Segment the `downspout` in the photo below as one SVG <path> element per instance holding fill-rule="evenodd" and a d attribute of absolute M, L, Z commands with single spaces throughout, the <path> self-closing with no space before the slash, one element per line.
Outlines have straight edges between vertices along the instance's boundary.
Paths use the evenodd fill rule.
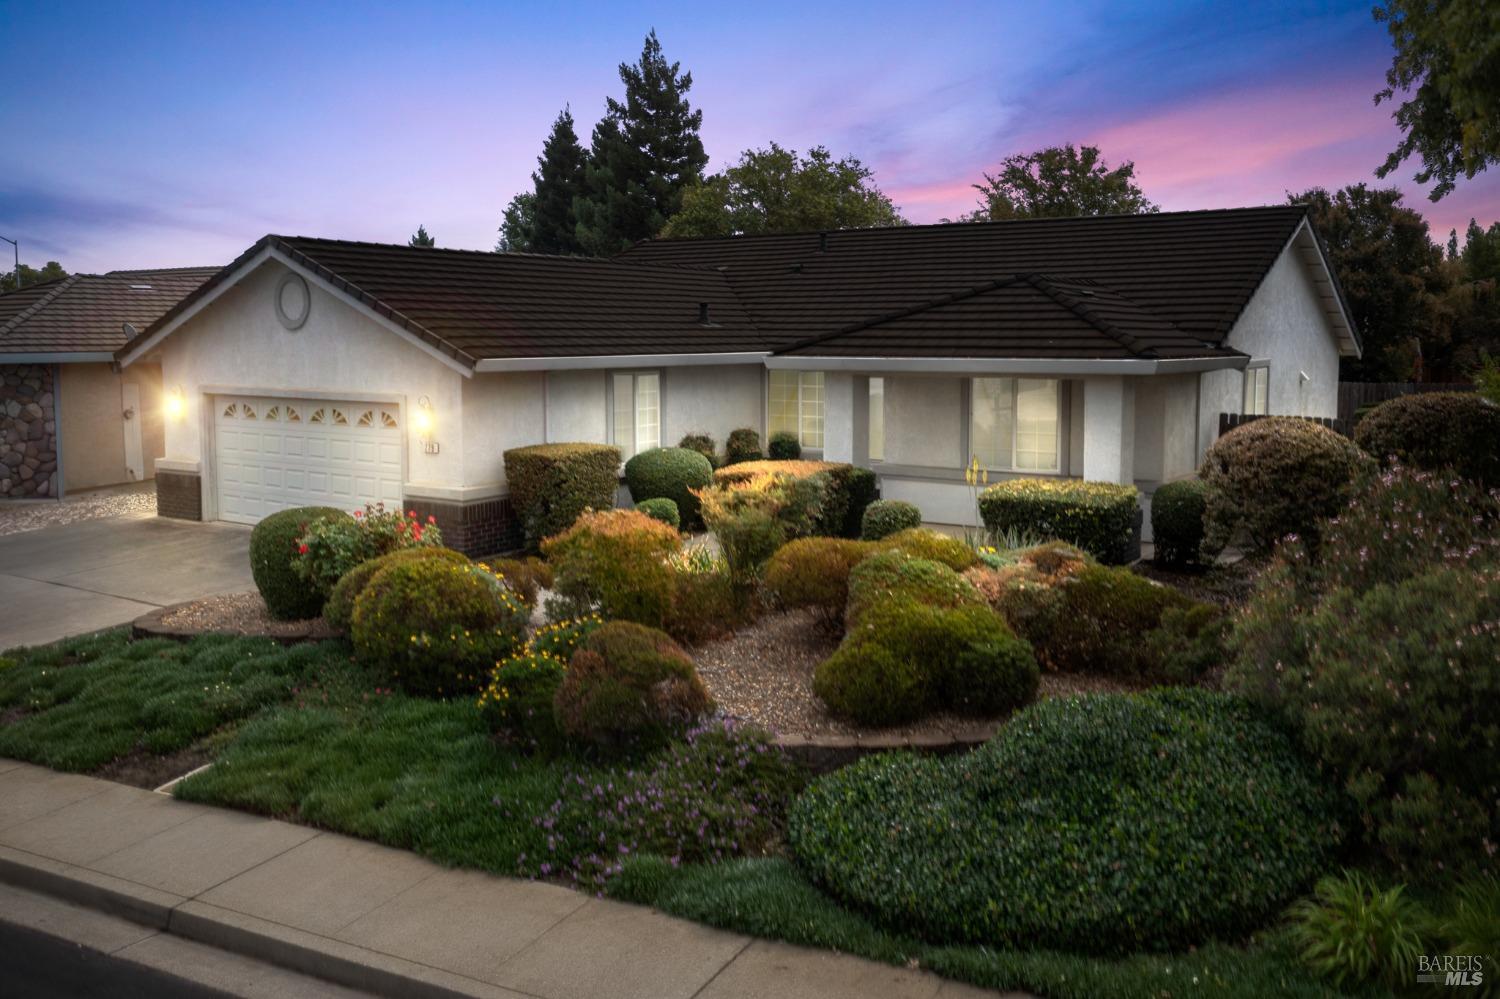
<path fill-rule="evenodd" d="M 63 443 L 61 401 L 61 363 L 53 363 L 52 368 L 53 385 L 54 429 L 54 446 L 55 460 L 54 481 L 56 497 L 60 503 L 65 497 L 63 454 Z"/>

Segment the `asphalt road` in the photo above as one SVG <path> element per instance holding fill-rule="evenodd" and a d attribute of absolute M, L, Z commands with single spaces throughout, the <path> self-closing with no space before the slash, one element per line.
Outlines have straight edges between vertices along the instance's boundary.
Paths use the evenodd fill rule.
<path fill-rule="evenodd" d="M 31 929 L 0 921 L 0 994 L 9 999 L 189 999 L 217 999 L 229 993 L 184 980 L 164 972 L 110 956 Z"/>

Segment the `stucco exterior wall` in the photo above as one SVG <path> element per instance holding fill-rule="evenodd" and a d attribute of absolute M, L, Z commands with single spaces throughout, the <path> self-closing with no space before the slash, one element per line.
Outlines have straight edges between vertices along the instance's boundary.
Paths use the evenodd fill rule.
<path fill-rule="evenodd" d="M 108 363 L 60 364 L 62 469 L 66 492 L 135 481 L 126 465 L 123 384 L 137 385 L 141 407 L 133 418 L 139 421 L 142 446 L 142 479 L 154 478 L 154 462 L 164 454 L 164 433 L 161 392 L 162 376 L 160 365 L 139 363 L 117 374 Z"/>
<path fill-rule="evenodd" d="M 430 399 L 439 454 L 427 454 L 416 434 L 408 434 L 406 478 L 410 484 L 458 487 L 464 484 L 463 465 L 462 375 L 310 281 L 310 310 L 305 324 L 295 331 L 286 330 L 277 319 L 273 296 L 284 265 L 267 262 L 188 321 L 163 342 L 161 352 L 162 379 L 168 391 L 181 387 L 187 405 L 184 416 L 167 423 L 165 449 L 169 462 L 202 467 L 211 456 L 205 454 L 205 390 L 214 387 L 258 391 L 268 395 L 295 396 L 311 393 L 334 393 L 338 398 L 398 397 L 407 417 L 423 395 Z"/>
<path fill-rule="evenodd" d="M 1268 412 L 1277 415 L 1336 416 L 1339 360 L 1337 340 L 1305 265 L 1293 249 L 1287 249 L 1274 264 L 1227 337 L 1227 345 L 1250 355 L 1252 365 L 1269 361 Z M 1242 412 L 1244 377 L 1241 371 L 1215 371 L 1201 375 L 1201 401 L 1198 424 L 1198 458 L 1217 435 L 1219 412 Z"/>
<path fill-rule="evenodd" d="M 1140 379 L 1136 387 L 1134 425 L 1134 481 L 1149 486 L 1190 475 L 1196 468 L 1196 428 L 1197 377 L 1189 375 L 1152 376 Z"/>
<path fill-rule="evenodd" d="M 506 449 L 544 442 L 544 424 L 545 374 L 540 372 L 505 374 L 477 374 L 462 385 L 462 416 L 464 427 L 463 475 L 465 488 L 497 495 L 505 491 L 503 453 Z"/>
<path fill-rule="evenodd" d="M 607 374 L 601 370 L 581 370 L 577 371 L 550 371 L 546 373 L 546 443 L 572 442 L 607 443 Z"/>
<path fill-rule="evenodd" d="M 674 446 L 688 432 L 705 432 L 711 435 L 721 450 L 731 430 L 748 426 L 764 434 L 764 409 L 765 373 L 762 364 L 669 367 L 663 370 L 663 420 L 661 438 L 662 446 Z"/>

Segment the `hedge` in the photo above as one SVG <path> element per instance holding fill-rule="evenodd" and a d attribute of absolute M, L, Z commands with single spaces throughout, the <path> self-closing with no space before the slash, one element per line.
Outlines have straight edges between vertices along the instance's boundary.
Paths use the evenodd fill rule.
<path fill-rule="evenodd" d="M 297 553 L 297 542 L 309 524 L 315 521 L 341 518 L 352 519 L 347 512 L 331 507 L 309 506 L 280 511 L 263 518 L 252 530 L 249 547 L 252 576 L 271 616 L 280 620 L 295 620 L 317 617 L 322 610 L 325 596 L 316 585 L 296 572 L 292 563 Z"/>
<path fill-rule="evenodd" d="M 1084 549 L 1102 562 L 1119 564 L 1133 560 L 1134 540 L 1140 510 L 1138 490 L 1131 485 L 1059 479 L 1034 478 L 1010 480 L 992 485 L 979 496 L 979 509 L 986 527 L 993 533 L 1015 532 L 1064 541 Z"/>
<path fill-rule="evenodd" d="M 1362 449 L 1381 461 L 1393 459 L 1402 464 L 1425 470 L 1446 470 L 1488 486 L 1500 486 L 1500 409 L 1477 393 L 1441 392 L 1415 394 L 1388 400 L 1373 408 L 1355 427 L 1355 440 Z"/>
<path fill-rule="evenodd" d="M 510 449 L 504 452 L 504 464 L 511 500 L 522 523 L 527 546 L 535 551 L 543 540 L 569 527 L 582 511 L 589 508 L 601 510 L 613 508 L 619 480 L 620 450 L 614 446 L 589 443 L 556 443 Z"/>
<path fill-rule="evenodd" d="M 713 484 L 713 468 L 708 459 L 695 450 L 684 448 L 654 448 L 635 455 L 625 465 L 624 476 L 634 502 L 662 498 L 673 500 L 682 522 L 691 527 L 699 522 L 699 500 L 693 491 Z"/>
<path fill-rule="evenodd" d="M 1183 950 L 1211 939 L 1239 940 L 1270 922 L 1326 868 L 1338 845 L 1339 800 L 1280 730 L 1239 699 L 1203 691 L 1158 691 L 1137 695 L 1100 695 L 1044 700 L 1011 720 L 990 743 L 970 754 L 942 757 L 901 754 L 874 755 L 815 782 L 793 806 L 787 837 L 798 864 L 818 885 L 893 931 L 943 943 L 1119 955 L 1144 950 Z"/>
<path fill-rule="evenodd" d="M 1151 500 L 1151 520 L 1155 553 L 1155 561 L 1171 565 L 1191 565 L 1201 561 L 1205 529 L 1205 517 L 1207 488 L 1201 479 L 1194 478 L 1164 484 L 1157 489 Z"/>

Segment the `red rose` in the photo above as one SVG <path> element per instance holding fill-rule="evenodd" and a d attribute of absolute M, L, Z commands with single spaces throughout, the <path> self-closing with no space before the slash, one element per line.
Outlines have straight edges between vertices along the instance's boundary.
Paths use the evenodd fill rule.
<path fill-rule="evenodd" d="M 299 554 L 306 554 L 309 550 L 308 545 L 304 543 L 299 545 Z"/>

